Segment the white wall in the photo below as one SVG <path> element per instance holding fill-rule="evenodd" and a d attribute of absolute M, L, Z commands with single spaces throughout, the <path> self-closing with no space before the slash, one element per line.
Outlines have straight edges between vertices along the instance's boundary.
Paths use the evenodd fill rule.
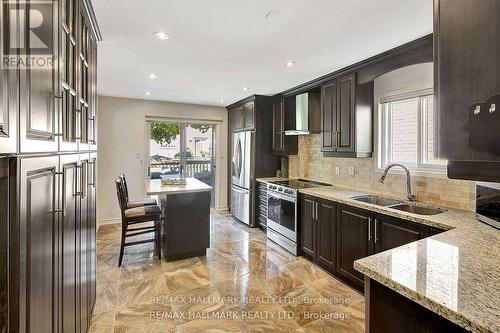
<path fill-rule="evenodd" d="M 113 97 L 99 96 L 98 103 L 99 108 L 98 129 L 98 159 L 97 178 L 99 186 L 97 194 L 97 218 L 99 223 L 108 223 L 117 222 L 120 216 L 114 181 L 122 172 L 126 174 L 131 199 L 141 199 L 146 197 L 144 183 L 145 168 L 148 158 L 148 147 L 146 127 L 146 116 L 196 120 L 197 119 L 215 121 L 219 122 L 217 129 L 216 155 L 217 161 L 216 187 L 217 191 L 216 204 L 219 210 L 227 209 L 227 112 L 225 108 L 219 107 L 163 102 Z"/>

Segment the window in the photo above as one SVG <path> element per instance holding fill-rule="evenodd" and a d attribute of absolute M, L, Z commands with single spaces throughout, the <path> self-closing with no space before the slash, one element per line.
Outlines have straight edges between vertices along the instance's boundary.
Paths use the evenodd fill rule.
<path fill-rule="evenodd" d="M 383 168 L 392 163 L 401 163 L 413 170 L 420 171 L 441 172 L 445 173 L 447 161 L 434 158 L 433 101 L 432 90 L 427 90 L 410 94 L 381 98 L 379 102 L 379 142 L 378 167 Z"/>

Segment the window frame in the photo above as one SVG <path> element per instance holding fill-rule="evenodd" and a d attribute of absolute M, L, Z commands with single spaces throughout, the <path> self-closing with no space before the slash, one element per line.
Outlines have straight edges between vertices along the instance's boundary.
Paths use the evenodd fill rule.
<path fill-rule="evenodd" d="M 390 163 L 399 163 L 392 161 L 392 137 L 391 139 L 392 131 L 391 112 L 389 112 L 390 103 L 405 100 L 416 99 L 418 104 L 417 125 L 418 138 L 417 139 L 417 163 L 404 163 L 411 171 L 419 173 L 420 172 L 442 175 L 446 175 L 447 169 L 446 165 L 423 163 L 428 160 L 428 133 L 434 129 L 428 129 L 428 112 L 426 99 L 433 96 L 433 88 L 425 88 L 427 89 L 416 90 L 404 93 L 389 95 L 385 95 L 378 98 L 378 106 L 377 110 L 378 122 L 377 155 L 376 168 L 381 171 Z"/>

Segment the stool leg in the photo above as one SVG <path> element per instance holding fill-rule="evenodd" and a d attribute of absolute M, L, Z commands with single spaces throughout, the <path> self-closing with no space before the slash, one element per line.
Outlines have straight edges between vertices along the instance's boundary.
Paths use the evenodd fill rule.
<path fill-rule="evenodd" d="M 159 260 L 161 260 L 161 244 L 160 237 L 161 239 L 160 225 L 160 221 L 159 219 L 154 221 L 155 225 L 155 231 L 156 247 L 157 255 Z"/>
<path fill-rule="evenodd" d="M 121 242 L 119 258 L 118 267 L 121 267 L 122 263 L 123 256 L 124 252 L 125 237 L 126 233 L 126 226 L 123 222 L 122 225 L 122 229 Z"/>

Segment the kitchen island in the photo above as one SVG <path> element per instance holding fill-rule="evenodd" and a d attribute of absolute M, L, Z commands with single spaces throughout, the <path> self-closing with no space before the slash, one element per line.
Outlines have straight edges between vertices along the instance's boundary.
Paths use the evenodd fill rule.
<path fill-rule="evenodd" d="M 207 249 L 210 245 L 210 203 L 212 187 L 194 178 L 186 178 L 186 185 L 163 185 L 160 179 L 146 180 L 146 192 L 148 196 L 157 196 L 162 213 L 162 247 L 164 254 L 165 260 L 170 261 L 205 255 Z"/>

